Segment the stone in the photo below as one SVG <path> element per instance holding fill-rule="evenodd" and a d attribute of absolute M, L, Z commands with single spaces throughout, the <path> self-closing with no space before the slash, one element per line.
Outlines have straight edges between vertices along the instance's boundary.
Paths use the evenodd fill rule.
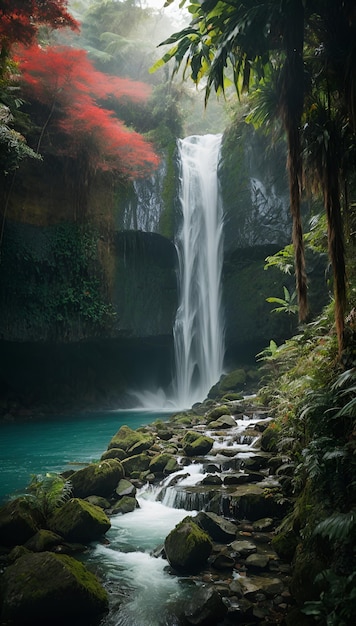
<path fill-rule="evenodd" d="M 74 498 L 85 498 L 92 495 L 104 497 L 110 497 L 114 491 L 119 481 L 124 475 L 124 471 L 122 463 L 117 459 L 109 459 L 91 464 L 76 472 L 71 475 L 69 480 L 72 486 L 72 493 Z"/>
<path fill-rule="evenodd" d="M 140 453 L 142 454 L 135 455 L 123 460 L 122 463 L 125 475 L 128 476 L 133 475 L 136 473 L 140 473 L 148 470 L 150 464 L 151 458 L 145 453 Z"/>
<path fill-rule="evenodd" d="M 115 448 L 120 448 L 126 452 L 136 444 L 140 442 L 151 442 L 150 446 L 153 440 L 151 436 L 137 431 L 132 429 L 126 425 L 123 425 L 113 437 L 110 441 L 108 446 L 108 450 Z"/>
<path fill-rule="evenodd" d="M 205 531 L 206 531 L 213 540 L 218 542 L 225 543 L 233 541 L 236 537 L 236 527 L 233 523 L 214 513 L 200 511 L 194 519 L 196 523 Z"/>
<path fill-rule="evenodd" d="M 5 504 L 0 510 L 0 545 L 9 547 L 17 545 L 23 544 L 38 531 L 43 521 L 41 515 L 31 505 L 30 499 L 18 498 Z"/>
<path fill-rule="evenodd" d="M 50 530 L 54 531 L 70 542 L 77 542 L 86 543 L 99 538 L 109 529 L 111 525 L 109 519 L 102 509 L 93 505 L 86 501 L 77 498 L 73 498 L 57 509 L 50 519 L 49 524 Z"/>
<path fill-rule="evenodd" d="M 63 542 L 63 538 L 59 535 L 49 530 L 44 529 L 40 529 L 37 533 L 26 542 L 25 547 L 29 550 L 33 552 L 38 552 L 49 551 L 57 546 Z"/>
<path fill-rule="evenodd" d="M 220 405 L 216 407 L 209 411 L 206 417 L 207 423 L 209 423 L 215 420 L 216 420 L 223 415 L 227 415 L 231 413 L 230 408 L 228 405 Z"/>
<path fill-rule="evenodd" d="M 248 473 L 244 473 L 240 472 L 242 473 L 237 473 L 229 474 L 225 475 L 223 481 L 224 485 L 228 486 L 230 485 L 245 484 L 251 481 L 250 475 Z"/>
<path fill-rule="evenodd" d="M 115 447 L 108 450 L 107 450 L 102 454 L 101 459 L 102 460 L 113 458 L 120 460 L 127 458 L 127 453 L 121 448 L 115 448 Z"/>
<path fill-rule="evenodd" d="M 214 429 L 220 430 L 229 429 L 235 427 L 236 427 L 236 421 L 229 415 L 223 415 L 217 419 L 210 422 L 209 424 L 209 428 Z"/>
<path fill-rule="evenodd" d="M 222 484 L 222 480 L 219 475 L 213 474 L 209 474 L 205 476 L 200 482 L 201 485 L 220 485 Z"/>
<path fill-rule="evenodd" d="M 117 489 L 116 487 L 116 492 L 119 497 L 129 496 L 134 497 L 136 494 L 136 488 L 131 482 L 126 479 L 121 479 L 118 484 Z"/>
<path fill-rule="evenodd" d="M 261 436 L 261 441 L 260 445 L 262 451 L 269 452 L 275 454 L 278 452 L 277 446 L 279 435 L 279 431 L 274 422 L 271 422 L 268 426 L 263 432 Z"/>
<path fill-rule="evenodd" d="M 214 440 L 210 437 L 201 434 L 194 431 L 188 431 L 184 436 L 182 440 L 183 453 L 189 457 L 203 455 L 207 454 L 213 446 Z"/>
<path fill-rule="evenodd" d="M 202 585 L 193 592 L 192 597 L 185 611 L 185 617 L 188 623 L 197 626 L 206 626 L 216 624 L 221 622 L 227 612 L 227 608 L 222 599 L 220 594 L 210 585 Z"/>
<path fill-rule="evenodd" d="M 17 626 L 31 626 L 35 624 L 41 626 L 50 624 L 72 626 L 83 623 L 93 624 L 98 622 L 102 616 L 108 609 L 108 599 L 106 591 L 100 584 L 96 576 L 86 569 L 82 563 L 67 555 L 56 555 L 50 552 L 23 555 L 7 568 L 3 576 L 3 601 L 1 617 L 2 623 L 8 623 Z"/>
<path fill-rule="evenodd" d="M 125 514 L 133 511 L 137 508 L 139 508 L 139 504 L 135 497 L 124 496 L 113 506 L 112 510 L 112 514 Z"/>
<path fill-rule="evenodd" d="M 211 557 L 210 562 L 211 566 L 218 570 L 224 571 L 225 570 L 232 570 L 235 564 L 235 560 L 229 555 L 223 552 L 221 552 L 212 558 Z"/>
<path fill-rule="evenodd" d="M 86 501 L 105 510 L 110 508 L 110 504 L 108 500 L 107 499 L 100 496 L 95 496 L 94 494 L 93 496 L 89 496 L 85 498 Z"/>
<path fill-rule="evenodd" d="M 231 545 L 232 550 L 233 550 L 239 554 L 243 557 L 248 556 L 254 553 L 258 550 L 257 549 L 256 545 L 251 541 L 245 540 L 238 540 L 232 542 Z"/>
<path fill-rule="evenodd" d="M 246 564 L 247 566 L 255 569 L 264 570 L 267 568 L 270 559 L 268 555 L 254 553 L 256 554 L 250 554 L 246 559 Z"/>
<path fill-rule="evenodd" d="M 207 561 L 212 551 L 212 543 L 209 535 L 205 532 L 188 516 L 181 521 L 169 534 L 166 538 L 164 543 L 164 547 L 167 559 L 173 569 L 181 573 L 191 573 L 200 571 Z"/>
<path fill-rule="evenodd" d="M 244 577 L 238 578 L 241 585 L 243 592 L 245 598 L 251 601 L 254 601 L 258 595 L 262 593 L 266 595 L 271 597 L 278 594 L 281 594 L 284 589 L 283 583 L 280 579 L 276 578 L 272 578 L 259 576 L 252 577 L 254 578 Z"/>
<path fill-rule="evenodd" d="M 254 531 L 262 532 L 264 531 L 268 531 L 272 530 L 274 525 L 274 520 L 269 517 L 254 521 L 253 523 L 253 527 Z"/>
<path fill-rule="evenodd" d="M 171 455 L 166 453 L 162 453 L 153 457 L 149 465 L 149 470 L 153 473 L 157 475 L 162 475 L 166 473 L 171 473 L 178 470 L 179 468 L 175 458 Z M 167 466 L 169 463 L 169 472 L 166 471 Z"/>

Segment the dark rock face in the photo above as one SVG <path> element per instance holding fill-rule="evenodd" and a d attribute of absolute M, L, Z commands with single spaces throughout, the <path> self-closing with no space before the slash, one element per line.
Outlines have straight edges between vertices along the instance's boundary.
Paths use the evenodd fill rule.
<path fill-rule="evenodd" d="M 108 600 L 106 592 L 99 582 L 97 578 L 80 563 L 71 557 L 55 555 L 48 552 L 43 552 L 38 554 L 28 554 L 17 559 L 15 563 L 7 568 L 3 578 L 3 601 L 1 617 L 1 623 L 8 624 L 12 626 L 32 626 L 36 624 L 43 626 L 50 624 L 71 626 L 88 624 L 95 625 L 108 608 Z"/>

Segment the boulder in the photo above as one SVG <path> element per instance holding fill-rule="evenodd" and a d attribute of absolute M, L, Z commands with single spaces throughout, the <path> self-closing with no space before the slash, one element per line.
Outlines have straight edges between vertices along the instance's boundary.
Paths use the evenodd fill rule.
<path fill-rule="evenodd" d="M 63 538 L 59 535 L 51 531 L 44 529 L 40 529 L 37 533 L 26 542 L 25 547 L 29 550 L 33 552 L 39 552 L 50 551 L 57 546 L 63 543 Z"/>
<path fill-rule="evenodd" d="M 107 450 L 102 454 L 101 459 L 102 460 L 113 458 L 115 459 L 122 460 L 126 458 L 127 457 L 127 453 L 121 448 L 115 448 L 115 447 L 108 450 Z"/>
<path fill-rule="evenodd" d="M 70 542 L 78 542 L 85 543 L 97 539 L 104 534 L 111 526 L 109 519 L 102 509 L 83 500 L 77 498 L 73 498 L 57 509 L 50 519 L 49 523 L 50 529 L 63 537 Z"/>
<path fill-rule="evenodd" d="M 133 430 L 124 424 L 113 437 L 110 441 L 108 446 L 108 450 L 115 448 L 120 448 L 126 452 L 136 444 L 140 442 L 150 442 L 149 445 L 151 445 L 152 441 L 152 436 Z"/>
<path fill-rule="evenodd" d="M 105 498 L 111 496 L 119 481 L 124 475 L 124 470 L 121 461 L 114 459 L 108 459 L 97 463 L 91 464 L 72 474 L 69 479 L 72 485 L 72 493 L 74 498 L 85 498 L 92 495 L 100 496 Z"/>
<path fill-rule="evenodd" d="M 236 427 L 236 422 L 232 416 L 228 415 L 223 415 L 217 419 L 210 422 L 209 424 L 209 428 L 216 430 L 223 429 L 227 429 L 231 428 Z"/>
<path fill-rule="evenodd" d="M 23 555 L 12 565 L 7 568 L 3 576 L 3 601 L 1 617 L 1 623 L 13 626 L 30 626 L 34 624 L 44 626 L 49 624 L 57 626 L 76 626 L 80 624 L 92 625 L 98 623 L 101 617 L 108 609 L 108 600 L 106 592 L 99 582 L 95 575 L 88 571 L 83 564 L 66 555 L 56 555 L 50 552 Z"/>
<path fill-rule="evenodd" d="M 0 545 L 8 547 L 23 544 L 38 531 L 43 521 L 39 512 L 34 509 L 30 499 L 18 498 L 5 504 L 0 510 Z"/>
<path fill-rule="evenodd" d="M 150 463 L 151 459 L 146 453 L 142 453 L 137 455 L 132 456 L 122 461 L 123 468 L 126 476 L 130 476 L 135 474 L 139 474 L 144 471 L 148 470 Z"/>
<path fill-rule="evenodd" d="M 168 561 L 172 568 L 182 573 L 187 573 L 196 572 L 202 569 L 210 555 L 212 550 L 212 543 L 209 535 L 205 532 L 195 523 L 191 517 L 186 517 L 172 530 L 166 538 L 164 544 L 165 551 Z"/>
<path fill-rule="evenodd" d="M 116 489 L 116 492 L 119 497 L 129 496 L 134 497 L 136 494 L 136 490 L 137 492 L 135 485 L 131 482 L 126 479 L 121 479 Z"/>
<path fill-rule="evenodd" d="M 205 435 L 203 435 L 194 431 L 188 431 L 184 436 L 182 440 L 183 453 L 189 457 L 203 455 L 207 454 L 211 449 L 215 440 Z"/>
<path fill-rule="evenodd" d="M 236 527 L 233 523 L 214 513 L 200 511 L 194 519 L 195 523 L 206 532 L 207 532 L 214 541 L 222 543 L 227 543 L 233 541 L 236 537 Z"/>
<path fill-rule="evenodd" d="M 125 496 L 124 496 L 116 503 L 115 504 L 112 509 L 112 514 L 125 514 L 133 511 L 137 508 L 139 508 L 139 504 L 135 497 Z"/>
<path fill-rule="evenodd" d="M 150 462 L 149 466 L 149 470 L 153 473 L 157 475 L 161 475 L 174 472 L 178 470 L 179 468 L 175 458 L 171 455 L 166 453 L 155 455 Z M 169 470 L 167 473 L 167 465 Z"/>
<path fill-rule="evenodd" d="M 230 407 L 227 405 L 222 405 L 218 406 L 209 411 L 206 418 L 208 424 L 209 423 L 219 418 L 224 415 L 230 414 Z"/>
<path fill-rule="evenodd" d="M 100 496 L 96 496 L 92 495 L 94 496 L 88 496 L 88 497 L 84 499 L 88 502 L 105 510 L 110 508 L 110 503 L 107 499 Z"/>
<path fill-rule="evenodd" d="M 194 591 L 192 596 L 185 611 L 185 617 L 188 623 L 189 624 L 203 626 L 212 626 L 223 621 L 224 617 L 227 612 L 227 608 L 224 603 L 220 594 L 211 586 L 202 585 Z"/>
<path fill-rule="evenodd" d="M 236 552 L 242 556 L 243 557 L 247 556 L 256 552 L 257 548 L 255 544 L 251 541 L 247 540 L 237 540 L 233 542 L 232 541 L 231 546 L 232 550 Z"/>

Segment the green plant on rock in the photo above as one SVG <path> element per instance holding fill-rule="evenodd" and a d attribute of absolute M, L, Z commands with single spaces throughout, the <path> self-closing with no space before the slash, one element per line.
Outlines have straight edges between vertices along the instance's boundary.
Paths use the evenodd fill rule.
<path fill-rule="evenodd" d="M 273 297 L 269 297 L 265 300 L 270 303 L 278 304 L 279 306 L 272 309 L 272 312 L 280 313 L 283 312 L 289 315 L 298 313 L 298 306 L 297 301 L 296 290 L 290 293 L 286 286 L 283 286 L 284 298 Z"/>
<path fill-rule="evenodd" d="M 29 493 L 25 498 L 29 499 L 34 508 L 38 509 L 46 521 L 55 511 L 55 510 L 65 503 L 71 497 L 72 491 L 71 483 L 59 475 L 54 473 L 46 473 L 44 476 L 38 475 L 33 476 L 28 489 Z"/>

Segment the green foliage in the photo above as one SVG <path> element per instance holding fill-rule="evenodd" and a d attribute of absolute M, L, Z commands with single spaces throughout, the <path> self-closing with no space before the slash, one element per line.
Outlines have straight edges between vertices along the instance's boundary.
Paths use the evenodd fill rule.
<path fill-rule="evenodd" d="M 326 569 L 317 576 L 316 582 L 322 584 L 325 590 L 321 592 L 319 601 L 307 601 L 303 610 L 305 614 L 315 617 L 319 623 L 325 624 L 328 626 L 349 626 L 355 623 L 356 619 L 356 570 L 347 576 L 338 575 L 331 569 Z"/>
<path fill-rule="evenodd" d="M 298 311 L 298 306 L 297 301 L 296 290 L 291 294 L 287 288 L 287 287 L 283 286 L 284 295 L 284 299 L 276 297 L 268 297 L 266 302 L 278 304 L 281 306 L 273 308 L 271 312 L 276 312 L 278 313 L 283 312 L 289 314 L 296 314 Z"/>
<path fill-rule="evenodd" d="M 11 230 L 6 230 L 3 244 L 0 280 L 0 300 L 3 305 L 3 325 L 10 317 L 12 325 L 21 333 L 20 323 L 24 324 L 28 332 L 44 339 L 61 337 L 78 339 L 90 333 L 95 335 L 100 329 L 110 329 L 115 319 L 113 308 L 108 302 L 105 287 L 106 282 L 98 257 L 98 234 L 90 228 L 64 223 L 54 227 L 36 239 L 24 238 L 19 239 L 11 236 Z M 17 320 L 15 312 L 21 311 L 21 320 Z"/>
<path fill-rule="evenodd" d="M 66 480 L 59 475 L 54 473 L 46 473 L 44 476 L 38 475 L 33 476 L 28 489 L 29 493 L 27 497 L 32 502 L 33 506 L 41 512 L 45 520 L 48 520 L 55 510 L 66 502 L 71 496 L 72 490 L 70 482 Z"/>

